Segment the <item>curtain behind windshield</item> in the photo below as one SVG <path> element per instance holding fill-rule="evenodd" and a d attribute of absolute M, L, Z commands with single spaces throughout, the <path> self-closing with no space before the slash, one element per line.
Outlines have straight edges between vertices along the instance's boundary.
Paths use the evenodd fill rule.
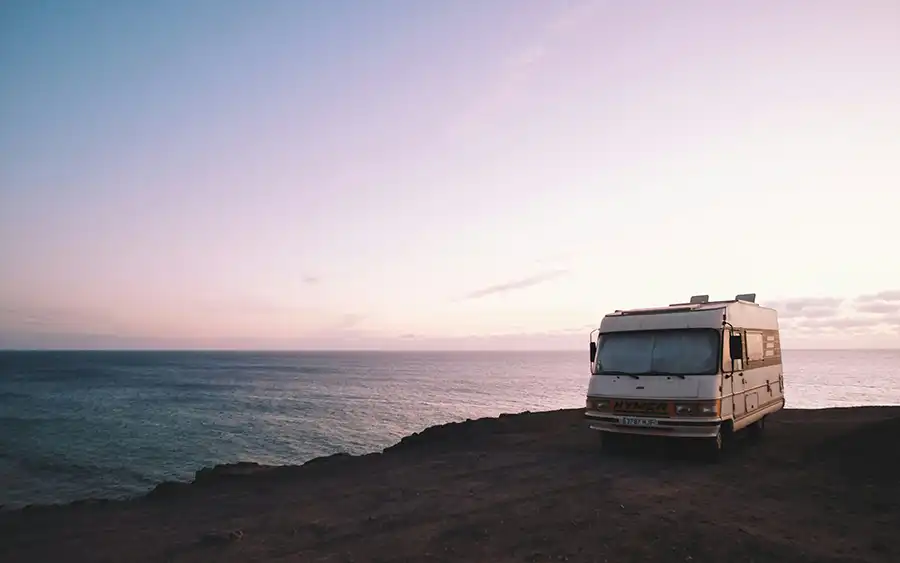
<path fill-rule="evenodd" d="M 643 374 L 660 373 L 684 375 L 710 373 L 718 370 L 718 332 L 710 330 L 676 330 L 670 331 L 625 332 L 602 335 L 597 355 L 597 372 L 621 372 L 629 374 Z"/>

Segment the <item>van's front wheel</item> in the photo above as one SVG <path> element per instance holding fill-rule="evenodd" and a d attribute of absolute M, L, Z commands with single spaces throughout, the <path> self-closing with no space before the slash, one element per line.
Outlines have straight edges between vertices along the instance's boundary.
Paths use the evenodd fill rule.
<path fill-rule="evenodd" d="M 717 462 L 722 458 L 726 443 L 726 436 L 722 427 L 720 425 L 715 436 L 716 437 L 704 439 L 704 457 L 711 462 Z"/>

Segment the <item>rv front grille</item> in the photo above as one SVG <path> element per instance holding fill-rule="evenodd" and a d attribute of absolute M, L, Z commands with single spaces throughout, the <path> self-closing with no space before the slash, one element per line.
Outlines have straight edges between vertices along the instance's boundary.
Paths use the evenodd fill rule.
<path fill-rule="evenodd" d="M 672 403 L 665 401 L 622 400 L 611 400 L 612 412 L 618 414 L 641 414 L 650 415 L 658 417 L 666 417 L 671 416 L 674 407 Z"/>

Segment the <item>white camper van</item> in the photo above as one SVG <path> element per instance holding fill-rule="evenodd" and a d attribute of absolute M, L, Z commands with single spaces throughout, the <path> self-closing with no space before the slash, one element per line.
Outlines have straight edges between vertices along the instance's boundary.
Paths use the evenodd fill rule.
<path fill-rule="evenodd" d="M 756 294 L 742 294 L 728 301 L 710 301 L 707 295 L 693 296 L 689 302 L 654 308 L 619 310 L 604 316 L 599 329 L 592 332 L 590 346 L 591 376 L 588 388 L 585 417 L 590 428 L 604 432 L 604 438 L 615 438 L 619 434 L 640 434 L 702 439 L 709 446 L 709 453 L 716 457 L 731 434 L 746 429 L 762 431 L 767 416 L 783 408 L 785 404 L 781 352 L 777 311 L 756 304 Z"/>

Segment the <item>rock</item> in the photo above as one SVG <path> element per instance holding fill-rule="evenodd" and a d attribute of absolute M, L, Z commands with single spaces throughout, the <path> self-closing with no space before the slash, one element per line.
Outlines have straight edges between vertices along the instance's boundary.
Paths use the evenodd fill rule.
<path fill-rule="evenodd" d="M 217 465 L 213 467 L 208 467 L 201 469 L 195 473 L 194 483 L 199 484 L 207 484 L 220 481 L 226 479 L 250 475 L 271 469 L 271 466 L 266 466 L 253 462 L 237 462 L 239 463 Z"/>
<path fill-rule="evenodd" d="M 312 465 L 316 465 L 328 462 L 334 462 L 348 459 L 354 457 L 347 453 L 340 452 L 326 456 L 322 456 L 314 458 L 308 461 L 303 464 L 305 466 Z"/>
<path fill-rule="evenodd" d="M 95 506 L 107 504 L 109 502 L 109 499 L 101 498 L 87 498 L 73 501 L 69 504 L 72 506 Z"/>
<path fill-rule="evenodd" d="M 146 498 L 151 499 L 155 499 L 170 498 L 179 494 L 185 493 L 189 485 L 186 483 L 170 481 L 166 481 L 158 484 L 151 491 L 147 493 Z"/>
<path fill-rule="evenodd" d="M 201 538 L 201 542 L 207 544 L 223 544 L 241 540 L 244 535 L 244 531 L 237 529 L 239 530 L 223 531 L 213 531 L 205 533 Z"/>

